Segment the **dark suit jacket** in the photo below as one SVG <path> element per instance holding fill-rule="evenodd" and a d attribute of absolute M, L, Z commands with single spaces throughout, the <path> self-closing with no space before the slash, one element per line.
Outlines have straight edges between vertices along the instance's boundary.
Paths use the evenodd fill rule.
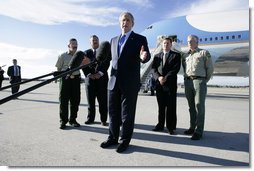
<path fill-rule="evenodd" d="M 4 73 L 5 71 L 4 70 L 0 70 L 0 80 L 3 80 L 4 78 Z"/>
<path fill-rule="evenodd" d="M 150 60 L 150 54 L 146 37 L 143 36 L 132 32 L 126 42 L 123 48 L 120 56 L 118 56 L 117 47 L 118 47 L 118 43 L 120 36 L 114 37 L 111 41 L 111 45 L 112 61 L 117 61 L 118 66 L 116 71 L 112 66 L 108 88 L 109 90 L 113 90 L 114 87 L 117 79 L 119 88 L 123 90 L 121 91 L 127 92 L 134 91 L 138 92 L 140 88 L 141 85 L 140 80 L 140 62 L 145 63 Z M 140 52 L 142 45 L 144 46 L 144 50 L 148 52 L 148 54 L 147 58 L 143 61 L 141 61 L 140 56 Z"/>
<path fill-rule="evenodd" d="M 10 66 L 9 68 L 8 66 L 7 74 L 10 78 L 10 79 L 11 84 L 14 77 L 14 66 Z M 17 79 L 16 77 L 16 81 L 21 81 L 21 67 L 20 66 L 16 66 L 19 68 L 19 75 Z"/>
<path fill-rule="evenodd" d="M 103 75 L 99 80 L 102 80 L 107 82 L 108 80 L 108 75 L 107 71 L 109 67 L 110 63 L 110 56 L 108 57 L 106 57 L 104 61 L 99 63 L 98 65 L 90 66 L 92 67 L 87 67 L 83 69 L 83 72 L 86 77 L 85 81 L 87 85 L 89 85 L 91 81 L 94 81 L 86 76 L 91 73 L 92 74 L 93 74 L 100 71 L 101 73 L 102 71 Z M 92 61 L 96 60 L 95 59 L 94 53 L 92 49 L 89 49 L 84 52 L 87 57 Z"/>
<path fill-rule="evenodd" d="M 171 88 L 176 88 L 177 84 L 177 73 L 179 72 L 181 64 L 181 56 L 179 53 L 171 51 L 169 51 L 166 61 L 165 65 L 163 67 L 163 52 L 159 52 L 161 53 L 155 55 L 152 66 L 152 68 L 154 71 L 154 77 L 157 83 L 156 84 L 156 88 L 161 88 L 161 87 L 166 91 L 167 91 Z M 162 76 L 166 78 L 167 80 L 163 86 L 161 86 L 158 80 L 158 79 L 161 75 Z"/>

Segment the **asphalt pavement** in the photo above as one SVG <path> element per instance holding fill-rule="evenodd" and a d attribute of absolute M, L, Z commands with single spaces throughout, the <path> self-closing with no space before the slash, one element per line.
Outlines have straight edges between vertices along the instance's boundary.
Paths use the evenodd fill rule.
<path fill-rule="evenodd" d="M 82 125 L 78 129 L 68 126 L 66 130 L 59 129 L 58 83 L 52 82 L 27 94 L 20 96 L 19 99 L 10 101 L 0 105 L 0 165 L 12 167 L 64 167 L 68 166 L 75 167 L 79 166 L 84 167 L 187 167 L 199 166 L 211 168 L 216 167 L 225 167 L 250 168 L 250 111 L 249 88 L 219 88 L 209 87 L 206 103 L 205 131 L 202 139 L 198 141 L 194 141 L 188 136 L 183 133 L 189 126 L 189 117 L 187 101 L 184 95 L 184 90 L 180 85 L 178 89 L 177 108 L 177 124 L 176 135 L 170 135 L 166 131 L 160 132 L 153 132 L 152 130 L 157 122 L 157 104 L 156 97 L 149 94 L 140 92 L 137 104 L 135 127 L 133 137 L 129 147 L 124 153 L 120 154 L 115 151 L 116 146 L 108 149 L 101 149 L 100 144 L 108 137 L 108 126 L 104 126 L 100 125 L 98 109 L 98 103 L 96 109 L 97 110 L 95 124 L 89 125 L 84 125 L 87 115 L 87 103 L 84 84 L 82 84 L 82 95 L 77 121 Z M 2 90 L 0 94 L 1 99 L 10 95 L 10 90 Z M 33 82 L 21 86 L 21 90 L 27 88 L 39 82 Z M 8 85 L 8 81 L 4 81 L 3 86 Z"/>

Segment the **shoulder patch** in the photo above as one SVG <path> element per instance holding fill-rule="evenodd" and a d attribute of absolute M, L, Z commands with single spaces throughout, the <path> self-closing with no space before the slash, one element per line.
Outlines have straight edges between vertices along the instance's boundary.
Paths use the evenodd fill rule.
<path fill-rule="evenodd" d="M 207 49 L 205 54 L 208 59 L 212 57 L 211 56 L 209 52 L 209 50 L 208 52 Z"/>

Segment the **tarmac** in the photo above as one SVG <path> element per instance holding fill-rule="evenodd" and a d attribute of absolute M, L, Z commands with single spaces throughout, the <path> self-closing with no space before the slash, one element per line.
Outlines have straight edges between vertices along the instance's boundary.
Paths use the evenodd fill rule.
<path fill-rule="evenodd" d="M 152 130 L 157 122 L 157 104 L 156 97 L 149 94 L 140 92 L 138 98 L 135 123 L 135 127 L 133 137 L 129 147 L 125 152 L 120 154 L 115 151 L 116 146 L 108 149 L 101 149 L 100 144 L 108 138 L 108 126 L 104 126 L 100 125 L 98 109 L 98 103 L 96 109 L 96 120 L 95 124 L 89 125 L 84 125 L 87 115 L 87 103 L 84 83 L 81 84 L 81 102 L 77 120 L 82 126 L 78 128 L 74 128 L 69 126 L 64 130 L 59 129 L 58 83 L 52 82 L 31 92 L 21 96 L 16 100 L 12 100 L 0 105 L 0 166 L 17 167 L 96 167 L 163 167 L 176 167 L 178 168 L 199 166 L 211 168 L 224 167 L 248 168 L 251 166 L 250 161 L 250 97 L 249 88 L 221 88 L 209 87 L 206 102 L 205 132 L 202 139 L 198 141 L 191 140 L 190 136 L 184 135 L 184 131 L 189 128 L 189 117 L 187 101 L 184 94 L 184 88 L 179 86 L 178 90 L 177 105 L 177 124 L 176 135 L 170 135 L 166 131 L 160 132 L 153 132 Z M 9 89 L 0 92 L 1 99 L 12 94 Z M 27 88 L 39 82 L 32 82 L 21 86 L 21 90 Z M 5 79 L 3 86 L 10 84 Z"/>

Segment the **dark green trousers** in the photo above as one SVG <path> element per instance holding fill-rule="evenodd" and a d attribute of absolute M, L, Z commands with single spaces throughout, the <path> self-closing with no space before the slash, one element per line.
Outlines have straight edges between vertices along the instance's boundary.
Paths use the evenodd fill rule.
<path fill-rule="evenodd" d="M 76 77 L 72 79 L 71 78 L 65 79 L 65 77 L 61 78 L 60 81 L 60 85 L 59 83 L 60 89 L 59 97 L 60 105 L 60 122 L 67 123 L 68 121 L 72 121 L 76 119 L 77 117 L 77 113 L 79 109 L 80 99 L 80 83 L 81 79 L 79 74 L 78 76 L 74 76 Z M 70 105 L 70 116 L 68 120 L 69 110 L 69 103 Z"/>
<path fill-rule="evenodd" d="M 185 88 L 185 93 L 188 103 L 189 107 L 190 119 L 190 128 L 195 130 L 195 132 L 201 135 L 203 134 L 205 117 L 205 100 L 207 93 L 207 86 L 206 81 L 205 79 L 201 79 L 187 80 L 187 78 L 184 82 Z"/>

